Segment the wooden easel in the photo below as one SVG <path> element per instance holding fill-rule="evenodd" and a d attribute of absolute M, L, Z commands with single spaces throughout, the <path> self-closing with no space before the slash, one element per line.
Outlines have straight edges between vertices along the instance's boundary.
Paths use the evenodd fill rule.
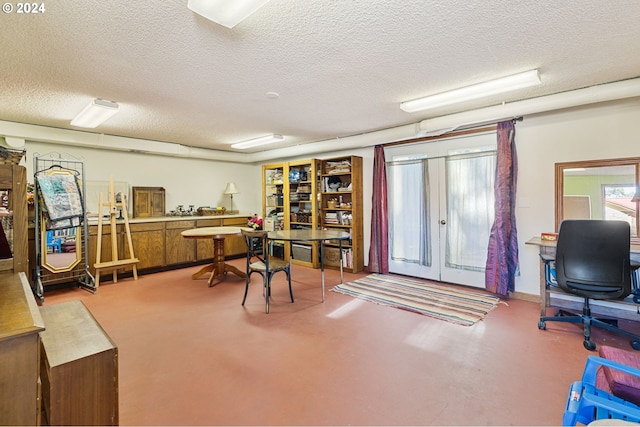
<path fill-rule="evenodd" d="M 99 215 L 97 235 L 97 239 L 96 262 L 94 266 L 96 270 L 95 284 L 96 290 L 99 285 L 101 270 L 112 270 L 113 283 L 117 283 L 117 268 L 129 265 L 133 265 L 133 270 L 134 280 L 137 280 L 137 264 L 139 261 L 134 255 L 131 235 L 128 217 L 126 196 L 122 195 L 121 201 L 117 203 L 114 190 L 113 178 L 111 176 L 108 195 L 108 202 L 103 203 L 103 193 L 100 193 L 99 202 Z M 103 207 L 107 207 L 109 212 L 111 236 L 111 261 L 101 262 L 102 236 L 103 217 L 102 210 Z M 118 252 L 116 222 L 116 216 L 119 212 L 118 208 L 122 209 L 129 253 L 131 258 L 123 259 L 119 259 Z"/>

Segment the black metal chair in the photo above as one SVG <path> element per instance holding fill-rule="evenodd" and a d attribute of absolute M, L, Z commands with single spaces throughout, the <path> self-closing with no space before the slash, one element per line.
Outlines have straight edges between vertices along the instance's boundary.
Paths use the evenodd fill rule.
<path fill-rule="evenodd" d="M 261 275 L 263 279 L 263 294 L 265 298 L 266 308 L 266 313 L 269 313 L 269 301 L 271 293 L 271 280 L 274 274 L 281 271 L 285 273 L 288 279 L 289 291 L 292 304 L 294 301 L 291 284 L 290 263 L 283 260 L 270 257 L 268 253 L 267 231 L 252 231 L 243 229 L 241 232 L 247 246 L 246 265 L 246 274 L 247 274 L 245 291 L 242 304 L 244 306 L 248 292 L 251 275 L 253 273 L 257 273 Z"/>
<path fill-rule="evenodd" d="M 606 220 L 565 220 L 560 225 L 555 258 L 557 285 L 564 291 L 584 298 L 582 315 L 574 314 L 561 310 L 554 317 L 541 316 L 538 325 L 539 329 L 546 330 L 546 321 L 582 323 L 584 327 L 584 348 L 595 351 L 596 345 L 591 339 L 591 326 L 596 326 L 621 335 L 631 338 L 631 347 L 640 351 L 640 336 L 618 328 L 616 320 L 595 318 L 591 314 L 590 299 L 613 300 L 626 298 L 632 291 L 630 256 L 630 227 L 627 222 Z"/>

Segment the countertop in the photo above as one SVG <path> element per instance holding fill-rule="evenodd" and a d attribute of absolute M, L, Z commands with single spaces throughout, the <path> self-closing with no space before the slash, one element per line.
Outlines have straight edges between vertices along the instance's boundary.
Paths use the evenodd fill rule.
<path fill-rule="evenodd" d="M 172 216 L 156 217 L 134 218 L 129 218 L 129 224 L 138 223 L 163 222 L 176 221 L 202 220 L 209 219 L 249 218 L 254 214 L 225 214 L 223 215 L 215 215 L 201 216 L 197 215 L 189 216 Z M 88 217 L 88 225 L 97 225 L 98 221 L 98 217 Z M 103 223 L 109 222 L 109 218 L 103 218 Z M 124 223 L 124 220 L 117 220 L 117 223 Z"/>

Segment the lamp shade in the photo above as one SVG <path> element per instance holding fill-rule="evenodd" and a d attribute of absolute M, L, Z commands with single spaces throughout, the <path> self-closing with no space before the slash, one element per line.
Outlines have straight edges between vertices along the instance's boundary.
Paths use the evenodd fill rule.
<path fill-rule="evenodd" d="M 234 182 L 228 182 L 224 194 L 238 194 L 239 192 Z"/>

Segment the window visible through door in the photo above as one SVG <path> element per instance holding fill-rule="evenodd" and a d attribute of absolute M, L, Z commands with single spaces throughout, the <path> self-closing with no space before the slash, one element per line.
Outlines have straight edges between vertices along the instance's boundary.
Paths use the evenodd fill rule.
<path fill-rule="evenodd" d="M 489 236 L 494 217 L 494 185 L 496 162 L 495 133 L 462 138 L 388 150 L 388 158 L 393 159 L 387 164 L 390 235 L 389 244 L 389 264 L 390 272 L 484 288 L 484 274 Z"/>

